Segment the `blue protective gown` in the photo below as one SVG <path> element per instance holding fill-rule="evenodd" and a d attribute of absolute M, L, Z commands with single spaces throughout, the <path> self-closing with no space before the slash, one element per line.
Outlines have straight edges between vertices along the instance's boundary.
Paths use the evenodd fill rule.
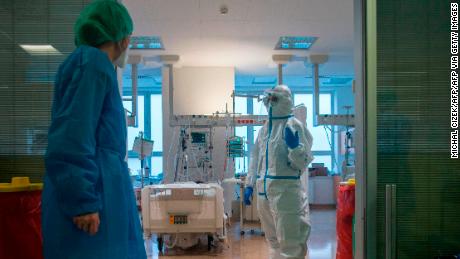
<path fill-rule="evenodd" d="M 74 51 L 60 67 L 56 78 L 48 145 L 45 161 L 46 169 L 42 202 L 42 214 L 44 249 L 45 259 L 89 259 L 146 258 L 144 244 L 133 189 L 125 160 L 127 134 L 125 116 L 114 67 L 106 54 L 98 49 L 87 46 L 81 46 Z M 99 211 L 100 223 L 98 234 L 92 236 L 78 229 L 72 222 L 72 217 Z"/>

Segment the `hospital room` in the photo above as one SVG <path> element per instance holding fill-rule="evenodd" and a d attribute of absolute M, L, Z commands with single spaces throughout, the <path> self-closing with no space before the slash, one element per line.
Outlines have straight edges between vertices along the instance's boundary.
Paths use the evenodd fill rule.
<path fill-rule="evenodd" d="M 422 258 L 439 259 L 460 258 L 460 184 L 458 156 L 456 51 L 457 5 L 438 1 L 358 0 L 0 0 L 0 259 L 120 258 L 147 259 L 167 258 L 314 259 L 389 259 Z"/>
<path fill-rule="evenodd" d="M 210 183 L 218 181 L 223 189 L 223 211 L 232 224 L 226 231 L 242 242 L 249 242 L 251 253 L 230 249 L 233 253 L 238 252 L 244 257 L 266 258 L 266 249 L 254 248 L 264 244 L 257 206 L 239 206 L 244 197 L 239 181 L 246 179 L 252 160 L 260 159 L 251 155 L 257 144 L 257 136 L 268 115 L 263 99 L 263 92 L 283 83 L 291 89 L 293 105 L 303 110 L 302 119 L 313 139 L 311 154 L 314 158 L 304 179 L 309 191 L 310 216 L 313 224 L 309 248 L 311 258 L 331 258 L 336 249 L 336 199 L 335 186 L 353 177 L 352 123 L 354 110 L 352 83 L 354 75 L 353 56 L 353 1 L 336 2 L 336 14 L 322 15 L 318 13 L 322 5 L 299 1 L 287 4 L 238 1 L 230 2 L 189 2 L 180 8 L 174 2 L 162 1 L 158 8 L 124 2 L 133 17 L 138 30 L 133 34 L 144 35 L 137 42 L 131 38 L 130 57 L 132 61 L 123 72 L 123 97 L 129 99 L 137 89 L 137 127 L 128 127 L 128 143 L 132 143 L 141 131 L 148 140 L 153 140 L 153 156 L 146 159 L 150 177 L 148 181 L 179 182 L 188 181 Z M 330 115 L 341 114 L 342 118 L 331 117 L 331 123 L 313 123 L 315 100 L 319 108 L 317 114 Z M 142 171 L 138 156 L 135 152 L 127 160 L 133 176 Z M 131 111 L 132 101 L 126 99 L 124 107 Z M 315 99 L 315 79 L 321 87 Z M 348 172 L 343 179 L 340 175 L 344 167 Z M 171 127 L 171 109 L 176 117 L 172 118 L 175 127 Z M 348 142 L 348 149 L 339 142 Z M 170 97 L 171 86 L 174 92 Z M 171 74 L 169 66 L 174 67 Z M 349 162 L 345 161 L 346 152 Z"/>

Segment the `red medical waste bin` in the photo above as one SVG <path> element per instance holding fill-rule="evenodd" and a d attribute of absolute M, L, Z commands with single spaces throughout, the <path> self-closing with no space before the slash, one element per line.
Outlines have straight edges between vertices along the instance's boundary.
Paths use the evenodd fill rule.
<path fill-rule="evenodd" d="M 346 182 L 340 183 L 339 188 L 337 200 L 337 248 L 336 259 L 353 259 L 353 219 L 355 211 L 355 184 L 354 180 Z"/>
<path fill-rule="evenodd" d="M 0 183 L 0 259 L 16 259 L 20 258 L 39 259 L 43 258 L 42 246 L 41 223 L 41 196 L 42 184 L 31 184 L 28 177 L 14 177 L 10 183 Z"/>

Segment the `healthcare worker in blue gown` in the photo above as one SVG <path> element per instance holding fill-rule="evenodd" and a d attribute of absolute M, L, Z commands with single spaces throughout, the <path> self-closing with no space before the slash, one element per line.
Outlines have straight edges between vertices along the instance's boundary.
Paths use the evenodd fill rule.
<path fill-rule="evenodd" d="M 115 1 L 97 1 L 87 6 L 80 15 L 74 28 L 77 48 L 61 65 L 56 77 L 47 152 L 45 159 L 46 169 L 42 202 L 42 213 L 44 252 L 45 259 L 107 259 L 146 258 L 139 216 L 136 208 L 133 190 L 125 160 L 127 131 L 124 110 L 118 86 L 115 65 L 123 67 L 126 62 L 129 39 L 133 29 L 133 23 L 125 7 Z"/>

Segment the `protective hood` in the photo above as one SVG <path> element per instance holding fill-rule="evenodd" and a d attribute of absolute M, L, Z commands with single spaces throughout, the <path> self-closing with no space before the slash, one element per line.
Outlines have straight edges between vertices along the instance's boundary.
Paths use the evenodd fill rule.
<path fill-rule="evenodd" d="M 292 95 L 290 89 L 285 85 L 280 85 L 264 92 L 264 104 L 268 112 L 271 105 L 272 111 L 272 117 L 280 117 L 289 115 L 292 113 L 293 107 Z"/>

